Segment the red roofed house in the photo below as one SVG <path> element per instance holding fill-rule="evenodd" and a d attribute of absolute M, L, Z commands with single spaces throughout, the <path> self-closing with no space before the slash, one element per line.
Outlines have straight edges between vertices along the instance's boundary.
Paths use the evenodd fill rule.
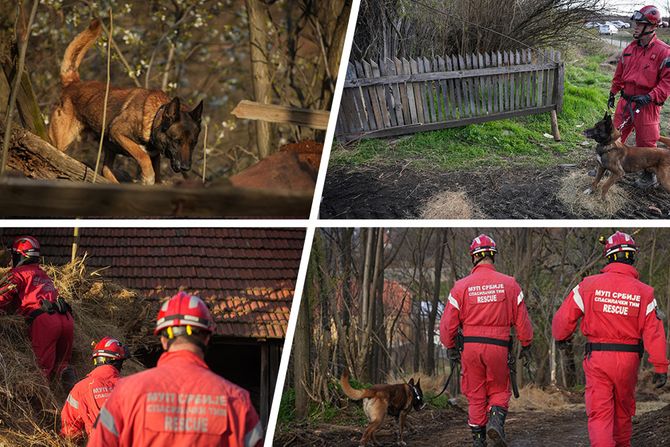
<path fill-rule="evenodd" d="M 0 228 L 0 239 L 5 246 L 10 246 L 15 236 L 29 234 L 37 237 L 41 244 L 41 253 L 47 263 L 57 265 L 66 264 L 72 257 L 73 243 L 77 241 L 77 255 L 87 254 L 86 264 L 89 269 L 102 268 L 103 277 L 158 300 L 172 295 L 182 288 L 214 303 L 212 311 L 218 325 L 206 359 L 213 371 L 250 391 L 253 402 L 266 425 L 275 384 L 305 237 L 305 229 L 167 228 L 79 228 L 77 237 L 73 228 L 38 228 L 28 229 Z M 160 352 L 147 354 L 143 361 L 149 366 L 154 366 Z"/>

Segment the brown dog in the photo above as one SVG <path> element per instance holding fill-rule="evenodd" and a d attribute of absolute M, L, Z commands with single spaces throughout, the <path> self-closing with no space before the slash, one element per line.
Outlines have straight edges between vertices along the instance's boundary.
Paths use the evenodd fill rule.
<path fill-rule="evenodd" d="M 413 378 L 406 384 L 378 384 L 366 389 L 360 390 L 352 388 L 349 382 L 349 375 L 346 370 L 339 381 L 346 396 L 354 400 L 363 399 L 363 409 L 369 421 L 360 441 L 360 445 L 364 446 L 371 440 L 376 445 L 375 432 L 379 429 L 387 414 L 394 416 L 399 423 L 398 444 L 405 445 L 402 439 L 406 417 L 412 407 L 418 411 L 424 407 L 423 394 L 420 385 L 420 379 L 415 385 Z"/>
<path fill-rule="evenodd" d="M 163 91 L 138 88 L 123 89 L 110 86 L 107 108 L 104 148 L 105 152 L 102 173 L 109 181 L 118 182 L 112 171 L 112 165 L 116 155 L 120 153 L 132 156 L 139 164 L 142 174 L 142 184 L 160 183 L 160 158 L 163 154 L 169 159 L 174 172 L 184 172 L 190 170 L 192 153 L 198 139 L 203 108 L 202 101 L 191 111 L 182 109 L 179 98 L 170 99 Z M 85 130 L 91 131 L 99 137 L 101 133 L 106 84 L 95 81 L 81 81 L 77 70 L 85 54 L 101 34 L 101 23 L 95 19 L 87 29 L 75 37 L 66 50 L 60 71 L 62 90 L 60 100 L 50 116 L 49 137 L 53 145 L 63 152 Z"/>
<path fill-rule="evenodd" d="M 606 113 L 603 119 L 598 122 L 594 127 L 584 131 L 583 136 L 593 139 L 597 142 L 596 150 L 598 165 L 596 176 L 590 188 L 584 192 L 589 194 L 595 191 L 605 171 L 610 171 L 610 176 L 602 187 L 602 196 L 603 200 L 611 186 L 626 174 L 646 170 L 652 171 L 656 174 L 658 181 L 665 190 L 670 192 L 670 150 L 656 147 L 630 147 L 621 142 L 620 138 L 621 134 L 614 126 L 610 115 Z M 670 148 L 670 138 L 660 136 L 659 140 Z"/>

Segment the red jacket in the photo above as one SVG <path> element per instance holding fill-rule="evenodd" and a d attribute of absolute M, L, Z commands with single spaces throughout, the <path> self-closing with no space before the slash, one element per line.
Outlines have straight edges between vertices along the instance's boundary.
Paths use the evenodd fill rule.
<path fill-rule="evenodd" d="M 448 297 L 444 312 L 440 322 L 440 338 L 444 346 L 452 349 L 456 344 L 455 338 L 460 325 L 464 336 L 477 336 L 509 340 L 511 326 L 515 327 L 518 338 L 523 346 L 529 345 L 533 337 L 533 330 L 523 298 L 523 292 L 514 278 L 496 271 L 494 266 L 490 264 L 479 264 L 472 269 L 471 274 L 455 283 Z"/>
<path fill-rule="evenodd" d="M 28 317 L 31 312 L 40 308 L 42 300 L 46 300 L 54 303 L 58 297 L 58 293 L 52 281 L 38 264 L 27 264 L 12 269 L 9 273 L 8 281 L 17 287 L 0 294 L 0 309 L 16 307 L 19 314 Z M 5 287 L 0 284 L 0 290 Z"/>
<path fill-rule="evenodd" d="M 162 354 L 156 367 L 128 377 L 121 379 L 102 409 L 90 437 L 88 447 L 111 447 L 115 446 L 134 447 L 156 446 L 185 447 L 253 447 L 263 445 L 264 430 L 257 414 L 250 401 L 248 392 L 210 371 L 205 362 L 193 352 L 181 350 Z"/>
<path fill-rule="evenodd" d="M 119 372 L 116 368 L 110 365 L 103 365 L 95 368 L 82 380 L 75 385 L 70 392 L 61 413 L 62 428 L 61 432 L 65 437 L 76 438 L 89 434 L 101 408 L 111 393 L 120 377 Z"/>
<path fill-rule="evenodd" d="M 625 48 L 617 65 L 610 91 L 615 94 L 622 90 L 629 96 L 635 95 L 650 94 L 652 100 L 658 104 L 663 104 L 670 93 L 670 46 L 654 36 L 646 47 L 640 46 L 636 40 Z"/>
<path fill-rule="evenodd" d="M 656 310 L 657 306 L 653 288 L 638 280 L 639 275 L 635 267 L 614 261 L 603 268 L 600 274 L 587 277 L 571 291 L 553 318 L 552 328 L 553 336 L 557 341 L 569 339 L 576 328 L 578 320 L 582 317 L 581 330 L 588 340 L 595 343 L 612 343 L 635 344 L 642 340 L 649 355 L 649 360 L 657 372 L 664 373 L 668 371 L 668 361 L 666 357 L 666 342 L 663 324 L 657 317 Z"/>

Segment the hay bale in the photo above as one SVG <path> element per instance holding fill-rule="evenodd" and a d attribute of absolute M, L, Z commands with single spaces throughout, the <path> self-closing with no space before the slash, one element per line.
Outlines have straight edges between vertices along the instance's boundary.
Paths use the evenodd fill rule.
<path fill-rule="evenodd" d="M 556 197 L 562 202 L 571 213 L 579 215 L 585 212 L 600 217 L 611 217 L 624 207 L 626 203 L 630 200 L 630 194 L 620 187 L 615 184 L 609 190 L 605 200 L 601 199 L 601 188 L 589 195 L 584 193 L 590 186 L 593 180 L 583 172 L 573 172 L 561 179 L 561 185 Z M 604 178 L 599 185 L 603 185 L 605 179 Z"/>
<path fill-rule="evenodd" d="M 135 292 L 102 279 L 98 272 L 87 272 L 84 259 L 79 259 L 64 266 L 43 265 L 44 269 L 54 282 L 60 293 L 72 306 L 75 320 L 75 335 L 71 365 L 80 381 L 91 369 L 91 343 L 107 335 L 117 337 L 128 346 L 131 352 L 158 348 L 158 340 L 150 334 L 158 306 L 158 302 L 149 302 Z M 48 383 L 39 370 L 27 334 L 27 327 L 23 317 L 3 314 L 0 318 L 0 445 L 70 446 L 74 445 L 56 435 L 60 425 L 60 412 L 66 396 L 57 383 Z M 122 375 L 126 376 L 145 369 L 137 360 L 130 359 L 124 363 Z M 10 269 L 0 269 L 0 276 L 4 275 Z"/>
<path fill-rule="evenodd" d="M 470 199 L 469 199 L 464 191 L 442 191 L 432 196 L 424 203 L 420 209 L 420 219 L 465 219 L 484 218 L 485 216 L 481 211 L 477 209 Z"/>

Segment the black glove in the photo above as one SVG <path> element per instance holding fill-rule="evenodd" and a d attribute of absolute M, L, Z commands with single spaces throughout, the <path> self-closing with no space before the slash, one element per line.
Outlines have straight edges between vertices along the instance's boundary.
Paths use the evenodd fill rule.
<path fill-rule="evenodd" d="M 614 93 L 610 92 L 609 97 L 607 104 L 608 108 L 614 108 L 615 103 L 615 99 L 616 95 Z"/>
<path fill-rule="evenodd" d="M 451 361 L 456 363 L 460 363 L 461 359 L 461 351 L 456 348 L 448 348 L 447 351 L 447 358 Z"/>
<path fill-rule="evenodd" d="M 667 380 L 667 374 L 663 373 L 654 373 L 652 379 L 652 383 L 655 384 L 655 388 L 659 389 L 660 388 L 661 388 L 666 384 Z"/>
<path fill-rule="evenodd" d="M 532 355 L 531 346 L 530 344 L 526 346 L 522 346 L 522 347 L 519 354 L 519 358 L 523 361 L 524 365 L 525 365 L 529 364 L 532 360 Z"/>
<path fill-rule="evenodd" d="M 571 345 L 572 341 L 571 339 L 568 339 L 564 340 L 558 340 L 556 341 L 556 345 L 559 350 L 563 350 L 568 349 Z"/>
<path fill-rule="evenodd" d="M 649 94 L 645 94 L 647 95 L 636 95 L 631 97 L 630 101 L 635 103 L 638 107 L 642 107 L 647 105 L 647 104 L 651 103 L 651 98 Z"/>

